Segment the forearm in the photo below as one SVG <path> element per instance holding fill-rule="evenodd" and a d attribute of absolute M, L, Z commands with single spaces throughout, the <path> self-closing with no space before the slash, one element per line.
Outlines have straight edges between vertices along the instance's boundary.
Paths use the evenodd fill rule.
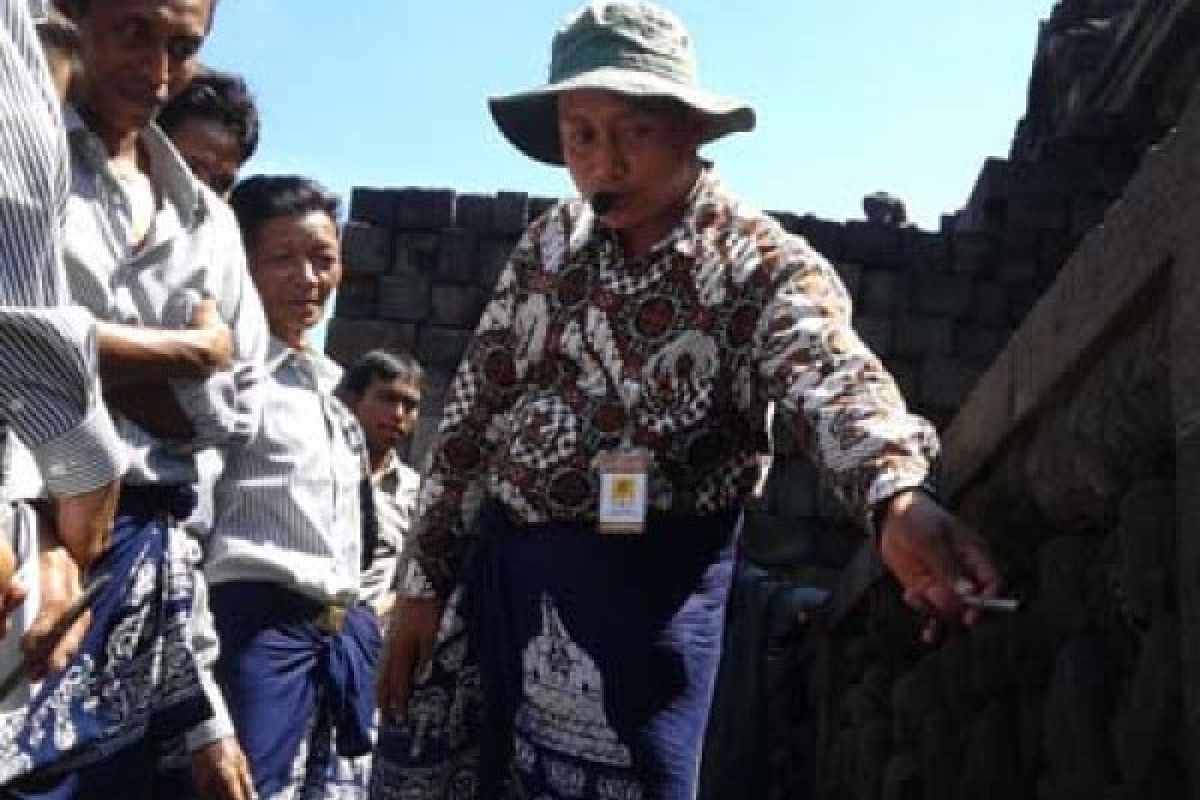
<path fill-rule="evenodd" d="M 145 430 L 161 438 L 179 441 L 190 440 L 194 433 L 192 424 L 170 387 L 164 384 L 120 386 L 108 391 L 105 396 L 109 406 L 119 412 Z"/>
<path fill-rule="evenodd" d="M 106 387 L 142 384 L 160 384 L 171 379 L 201 379 L 224 366 L 215 338 L 219 334 L 207 329 L 167 330 L 97 322 L 96 336 L 101 378 Z"/>

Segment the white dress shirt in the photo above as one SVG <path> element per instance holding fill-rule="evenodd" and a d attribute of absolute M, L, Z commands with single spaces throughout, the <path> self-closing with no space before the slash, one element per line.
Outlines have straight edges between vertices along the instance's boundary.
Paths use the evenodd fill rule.
<path fill-rule="evenodd" d="M 268 352 L 263 423 L 258 435 L 245 445 L 228 450 L 224 470 L 214 489 L 215 522 L 208 546 L 205 569 L 210 585 L 235 581 L 269 581 L 285 586 L 325 603 L 347 593 L 358 594 L 362 535 L 359 486 L 366 474 L 366 454 L 361 428 L 351 412 L 332 395 L 342 370 L 323 354 L 309 350 L 297 351 L 272 336 Z"/>

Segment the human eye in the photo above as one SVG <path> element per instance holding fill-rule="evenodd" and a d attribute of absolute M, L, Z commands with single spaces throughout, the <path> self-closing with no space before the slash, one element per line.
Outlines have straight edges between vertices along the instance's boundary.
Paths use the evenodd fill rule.
<path fill-rule="evenodd" d="M 135 17 L 124 20 L 117 25 L 116 32 L 118 41 L 125 46 L 139 46 L 145 43 L 149 38 L 149 27 L 144 20 Z"/>
<path fill-rule="evenodd" d="M 170 57 L 174 60 L 179 61 L 186 61 L 196 56 L 200 49 L 202 41 L 195 37 L 188 36 L 186 37 L 176 37 L 171 40 L 168 47 Z"/>
<path fill-rule="evenodd" d="M 579 149 L 587 147 L 594 143 L 596 137 L 594 132 L 589 126 L 575 125 L 569 125 L 565 131 L 564 142 L 565 146 L 574 149 Z"/>

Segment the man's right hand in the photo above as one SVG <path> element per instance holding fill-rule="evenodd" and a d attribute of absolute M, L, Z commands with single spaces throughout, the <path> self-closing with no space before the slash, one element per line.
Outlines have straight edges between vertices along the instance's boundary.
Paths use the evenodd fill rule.
<path fill-rule="evenodd" d="M 40 548 L 38 571 L 40 597 L 38 613 L 22 640 L 22 646 L 32 678 L 41 679 L 49 672 L 61 672 L 81 646 L 91 620 L 91 613 L 88 609 L 64 632 L 60 633 L 59 622 L 82 593 L 82 571 L 75 559 L 58 543 L 44 526 L 39 536 Z"/>
<path fill-rule="evenodd" d="M 229 369 L 233 364 L 234 344 L 232 331 L 219 315 L 215 301 L 211 298 L 204 298 L 194 309 L 189 325 L 190 328 L 202 334 L 200 343 L 208 355 L 207 362 L 213 372 Z"/>
<path fill-rule="evenodd" d="M 100 359 L 100 375 L 107 392 L 125 385 L 160 384 L 172 379 L 201 380 L 216 372 L 232 367 L 234 352 L 234 338 L 231 330 L 218 314 L 213 299 L 202 299 L 195 308 L 185 328 L 165 329 L 97 322 L 96 341 Z"/>
<path fill-rule="evenodd" d="M 109 543 L 120 492 L 120 482 L 114 481 L 81 495 L 56 497 L 52 505 L 55 536 L 80 566 L 86 569 L 103 554 Z"/>
<path fill-rule="evenodd" d="M 378 680 L 378 704 L 381 712 L 400 722 L 405 718 L 413 676 L 417 669 L 431 659 L 444 605 L 440 599 L 400 597 L 393 610 Z"/>

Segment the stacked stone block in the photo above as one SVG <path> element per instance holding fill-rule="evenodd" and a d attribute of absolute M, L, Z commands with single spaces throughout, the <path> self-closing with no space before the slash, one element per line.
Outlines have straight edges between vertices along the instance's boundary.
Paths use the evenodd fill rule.
<path fill-rule="evenodd" d="M 326 347 L 335 359 L 346 364 L 369 349 L 380 347 L 412 353 L 426 370 L 426 387 L 419 429 L 411 456 L 419 461 L 431 438 L 450 376 L 460 360 L 486 302 L 517 239 L 534 214 L 544 210 L 551 201 L 517 192 L 501 192 L 495 195 L 461 194 L 445 189 L 390 189 L 358 188 L 352 194 L 350 219 L 343 233 L 344 277 Z"/>

